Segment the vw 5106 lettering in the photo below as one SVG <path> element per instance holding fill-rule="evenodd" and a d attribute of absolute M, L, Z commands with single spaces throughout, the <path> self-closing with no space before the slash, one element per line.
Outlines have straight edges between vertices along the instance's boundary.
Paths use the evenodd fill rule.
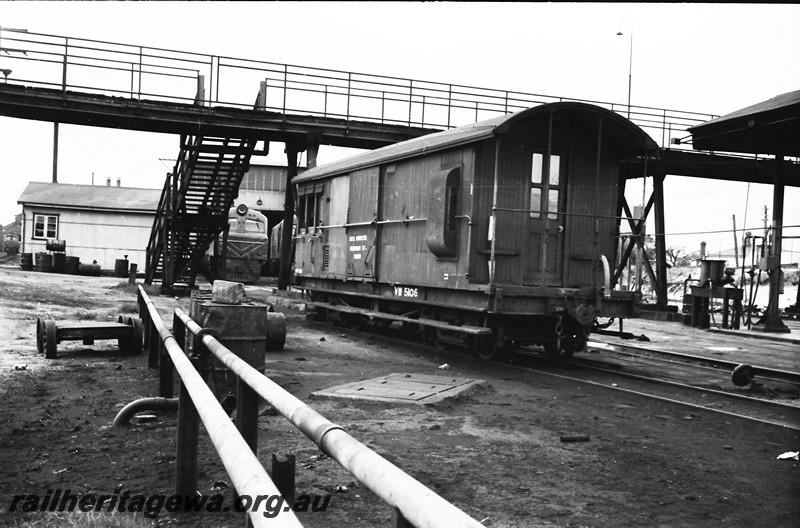
<path fill-rule="evenodd" d="M 413 298 L 419 298 L 419 289 L 410 287 L 394 286 L 393 288 L 395 296 Z"/>

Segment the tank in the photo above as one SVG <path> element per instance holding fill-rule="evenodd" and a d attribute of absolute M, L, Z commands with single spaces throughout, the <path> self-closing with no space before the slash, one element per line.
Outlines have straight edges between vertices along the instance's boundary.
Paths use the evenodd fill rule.
<path fill-rule="evenodd" d="M 701 272 L 700 277 L 700 285 L 706 285 L 707 281 L 711 282 L 712 286 L 716 287 L 724 285 L 723 276 L 726 260 L 705 259 L 700 261 Z"/>

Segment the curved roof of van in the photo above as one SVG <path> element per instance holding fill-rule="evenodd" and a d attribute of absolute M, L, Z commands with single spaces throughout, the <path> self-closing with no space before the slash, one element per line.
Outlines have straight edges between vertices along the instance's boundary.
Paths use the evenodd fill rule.
<path fill-rule="evenodd" d="M 630 154 L 656 150 L 658 146 L 647 133 L 629 120 L 613 111 L 594 105 L 578 102 L 556 102 L 542 105 L 475 123 L 415 138 L 310 169 L 293 179 L 293 184 L 337 175 L 381 164 L 394 162 L 424 153 L 433 152 L 486 139 L 495 135 L 505 133 L 513 123 L 540 114 L 546 114 L 551 111 L 568 112 L 577 117 L 599 116 L 605 119 L 603 135 L 616 138 Z"/>

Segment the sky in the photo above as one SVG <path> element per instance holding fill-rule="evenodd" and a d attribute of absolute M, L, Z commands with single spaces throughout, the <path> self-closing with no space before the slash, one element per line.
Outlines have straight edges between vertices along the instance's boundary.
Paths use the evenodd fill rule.
<path fill-rule="evenodd" d="M 377 2 L 0 2 L 0 27 L 24 29 L 34 32 L 306 66 L 626 104 L 630 73 L 632 105 L 722 115 L 800 88 L 800 5 L 784 4 L 533 3 Z M 121 179 L 123 186 L 160 188 L 179 151 L 177 136 L 61 124 L 59 135 L 58 180 L 62 183 L 105 185 L 106 178 Z M 667 245 L 692 252 L 705 240 L 711 253 L 733 247 L 732 215 L 738 228 L 761 229 L 765 207 L 772 204 L 771 186 L 668 176 L 665 183 Z M 52 181 L 53 124 L 0 117 L 0 222 L 7 225 L 21 209 L 16 202 L 29 181 Z M 786 188 L 784 225 L 800 225 L 800 188 Z M 628 203 L 639 204 L 643 192 L 641 179 L 629 183 Z M 350 153 L 322 147 L 318 163 L 333 161 Z M 282 145 L 273 145 L 266 162 L 285 164 Z M 783 243 L 795 260 L 800 259 L 800 238 Z M 0 54 L 0 68 L 11 59 L 8 54 Z M 800 235 L 800 229 L 787 229 L 785 235 Z"/>

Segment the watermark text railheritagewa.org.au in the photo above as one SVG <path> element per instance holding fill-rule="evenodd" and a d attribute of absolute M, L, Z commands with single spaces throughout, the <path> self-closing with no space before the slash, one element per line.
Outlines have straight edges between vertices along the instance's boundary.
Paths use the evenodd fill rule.
<path fill-rule="evenodd" d="M 14 495 L 8 507 L 8 512 L 123 512 L 139 512 L 149 518 L 156 518 L 164 511 L 171 513 L 186 512 L 203 512 L 214 513 L 234 511 L 239 512 L 262 512 L 263 516 L 269 518 L 276 517 L 281 511 L 308 512 L 325 512 L 330 503 L 331 495 L 299 495 L 292 504 L 288 504 L 281 495 L 259 495 L 255 496 L 241 495 L 226 503 L 226 497 L 220 494 L 206 496 L 194 495 L 135 494 L 129 491 L 116 490 L 111 494 L 86 493 L 84 494 L 74 493 L 69 489 L 47 489 L 45 494 L 24 494 Z"/>

